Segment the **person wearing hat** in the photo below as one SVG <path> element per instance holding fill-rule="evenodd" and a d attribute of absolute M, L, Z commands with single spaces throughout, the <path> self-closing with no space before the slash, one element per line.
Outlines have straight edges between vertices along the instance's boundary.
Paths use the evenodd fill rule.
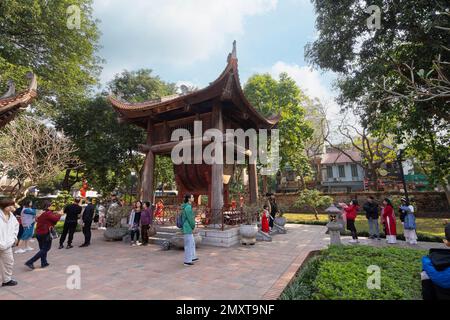
<path fill-rule="evenodd" d="M 450 222 L 445 227 L 445 238 L 443 241 L 446 247 L 445 249 L 430 249 L 427 256 L 422 257 L 422 271 L 421 275 L 422 285 L 422 296 L 424 300 L 450 300 Z"/>
<path fill-rule="evenodd" d="M 14 215 L 15 207 L 15 202 L 10 199 L 2 199 L 0 202 L 0 273 L 2 282 L 2 286 L 13 286 L 17 285 L 17 281 L 13 280 L 12 278 L 14 262 L 12 247 L 16 243 L 19 230 L 19 223 Z"/>
<path fill-rule="evenodd" d="M 68 240 L 67 249 L 73 248 L 72 244 L 74 233 L 75 233 L 79 218 L 82 211 L 82 207 L 79 204 L 81 200 L 80 198 L 75 198 L 73 203 L 65 207 L 64 212 L 66 215 L 64 223 L 63 231 L 60 240 L 60 244 L 59 249 L 64 248 L 64 243 L 68 233 Z"/>

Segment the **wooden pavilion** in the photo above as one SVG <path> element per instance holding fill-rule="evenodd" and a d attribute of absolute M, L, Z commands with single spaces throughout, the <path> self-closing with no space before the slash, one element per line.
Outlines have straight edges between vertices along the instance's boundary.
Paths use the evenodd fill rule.
<path fill-rule="evenodd" d="M 21 109 L 26 108 L 29 104 L 37 95 L 37 83 L 36 76 L 31 72 L 26 75 L 30 80 L 28 89 L 16 94 L 14 84 L 10 79 L 9 84 L 9 88 L 7 92 L 2 96 L 0 96 L 0 128 L 3 127 L 14 118 Z"/>
<path fill-rule="evenodd" d="M 194 121 L 202 121 L 203 134 L 207 129 L 215 128 L 225 133 L 225 129 L 269 129 L 275 126 L 279 120 L 279 116 L 268 119 L 259 114 L 246 98 L 241 87 L 238 72 L 238 60 L 236 54 L 236 42 L 234 42 L 232 52 L 228 55 L 226 67 L 219 77 L 205 88 L 191 92 L 187 92 L 139 103 L 128 103 L 109 95 L 109 100 L 119 116 L 119 122 L 125 121 L 145 129 L 147 133 L 147 139 L 146 144 L 140 146 L 140 151 L 147 153 L 142 174 L 142 182 L 141 199 L 146 200 L 151 200 L 154 192 L 154 173 L 155 155 L 170 155 L 173 147 L 180 142 L 171 141 L 171 134 L 175 129 L 182 128 L 189 130 L 192 137 L 194 133 Z M 208 195 L 208 205 L 213 217 L 217 217 L 224 205 L 228 204 L 228 192 L 229 178 L 234 170 L 234 166 L 219 164 L 208 165 L 204 163 L 198 164 L 184 164 L 174 165 L 174 169 L 180 200 L 185 193 L 192 193 L 196 198 L 200 195 Z M 250 203 L 256 202 L 258 194 L 257 172 L 255 164 L 248 164 Z M 200 137 L 194 137 L 190 143 L 195 139 L 201 139 L 203 147 L 211 142 Z"/>

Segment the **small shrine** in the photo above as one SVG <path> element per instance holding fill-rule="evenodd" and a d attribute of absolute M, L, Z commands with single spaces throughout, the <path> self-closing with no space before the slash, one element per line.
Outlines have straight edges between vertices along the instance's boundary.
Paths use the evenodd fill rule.
<path fill-rule="evenodd" d="M 238 61 L 236 53 L 236 42 L 234 42 L 232 52 L 228 55 L 226 67 L 219 77 L 203 89 L 174 95 L 139 103 L 129 103 L 109 95 L 109 101 L 119 116 L 119 120 L 144 128 L 147 133 L 146 143 L 140 146 L 140 151 L 146 154 L 142 177 L 142 185 L 141 196 L 142 200 L 152 200 L 154 189 L 154 175 L 155 155 L 170 156 L 172 150 L 180 141 L 171 141 L 172 131 L 181 128 L 187 129 L 193 138 L 186 143 L 193 143 L 195 139 L 200 139 L 203 149 L 212 141 L 199 137 L 194 137 L 194 121 L 202 121 L 202 133 L 211 128 L 219 129 L 224 135 L 227 129 L 271 129 L 278 123 L 279 115 L 268 119 L 263 116 L 249 103 L 244 94 L 240 83 L 238 69 Z M 185 193 L 191 193 L 197 198 L 201 195 L 208 195 L 208 207 L 211 211 L 213 217 L 218 218 L 222 211 L 223 206 L 229 206 L 229 185 L 234 169 L 234 165 L 197 163 L 192 160 L 191 164 L 180 164 L 174 165 L 174 170 L 180 203 Z M 255 203 L 258 197 L 257 164 L 247 164 L 249 179 L 249 197 L 251 203 Z M 235 153 L 241 152 L 248 155 L 248 151 L 236 146 Z"/>

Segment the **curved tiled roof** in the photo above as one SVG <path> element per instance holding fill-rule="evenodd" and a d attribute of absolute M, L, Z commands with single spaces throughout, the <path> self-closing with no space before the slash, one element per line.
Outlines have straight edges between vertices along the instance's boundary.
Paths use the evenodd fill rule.
<path fill-rule="evenodd" d="M 129 103 L 111 95 L 107 98 L 118 113 L 123 117 L 130 119 L 146 118 L 150 112 L 154 111 L 156 114 L 166 111 L 168 106 L 183 106 L 202 102 L 215 97 L 220 97 L 231 100 L 233 91 L 236 95 L 237 103 L 243 106 L 251 117 L 264 127 L 272 127 L 280 120 L 280 115 L 275 116 L 270 118 L 266 118 L 259 113 L 250 103 L 245 96 L 242 89 L 239 78 L 236 51 L 236 43 L 234 40 L 232 52 L 228 55 L 227 64 L 224 70 L 215 81 L 212 82 L 205 88 L 184 94 L 178 94 L 138 103 Z"/>
<path fill-rule="evenodd" d="M 26 75 L 30 79 L 30 83 L 28 89 L 17 94 L 15 92 L 14 84 L 10 81 L 10 86 L 8 92 L 4 95 L 0 97 L 0 127 L 4 126 L 10 121 L 14 118 L 21 108 L 26 108 L 31 101 L 37 96 L 37 82 L 36 77 L 32 72 Z"/>

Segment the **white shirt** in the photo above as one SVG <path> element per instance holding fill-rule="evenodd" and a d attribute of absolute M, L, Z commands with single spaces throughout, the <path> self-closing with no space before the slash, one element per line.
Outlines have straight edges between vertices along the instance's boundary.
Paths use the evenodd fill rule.
<path fill-rule="evenodd" d="M 12 247 L 16 241 L 19 230 L 19 224 L 16 218 L 13 214 L 9 214 L 9 220 L 0 208 L 0 250 L 6 250 Z"/>

